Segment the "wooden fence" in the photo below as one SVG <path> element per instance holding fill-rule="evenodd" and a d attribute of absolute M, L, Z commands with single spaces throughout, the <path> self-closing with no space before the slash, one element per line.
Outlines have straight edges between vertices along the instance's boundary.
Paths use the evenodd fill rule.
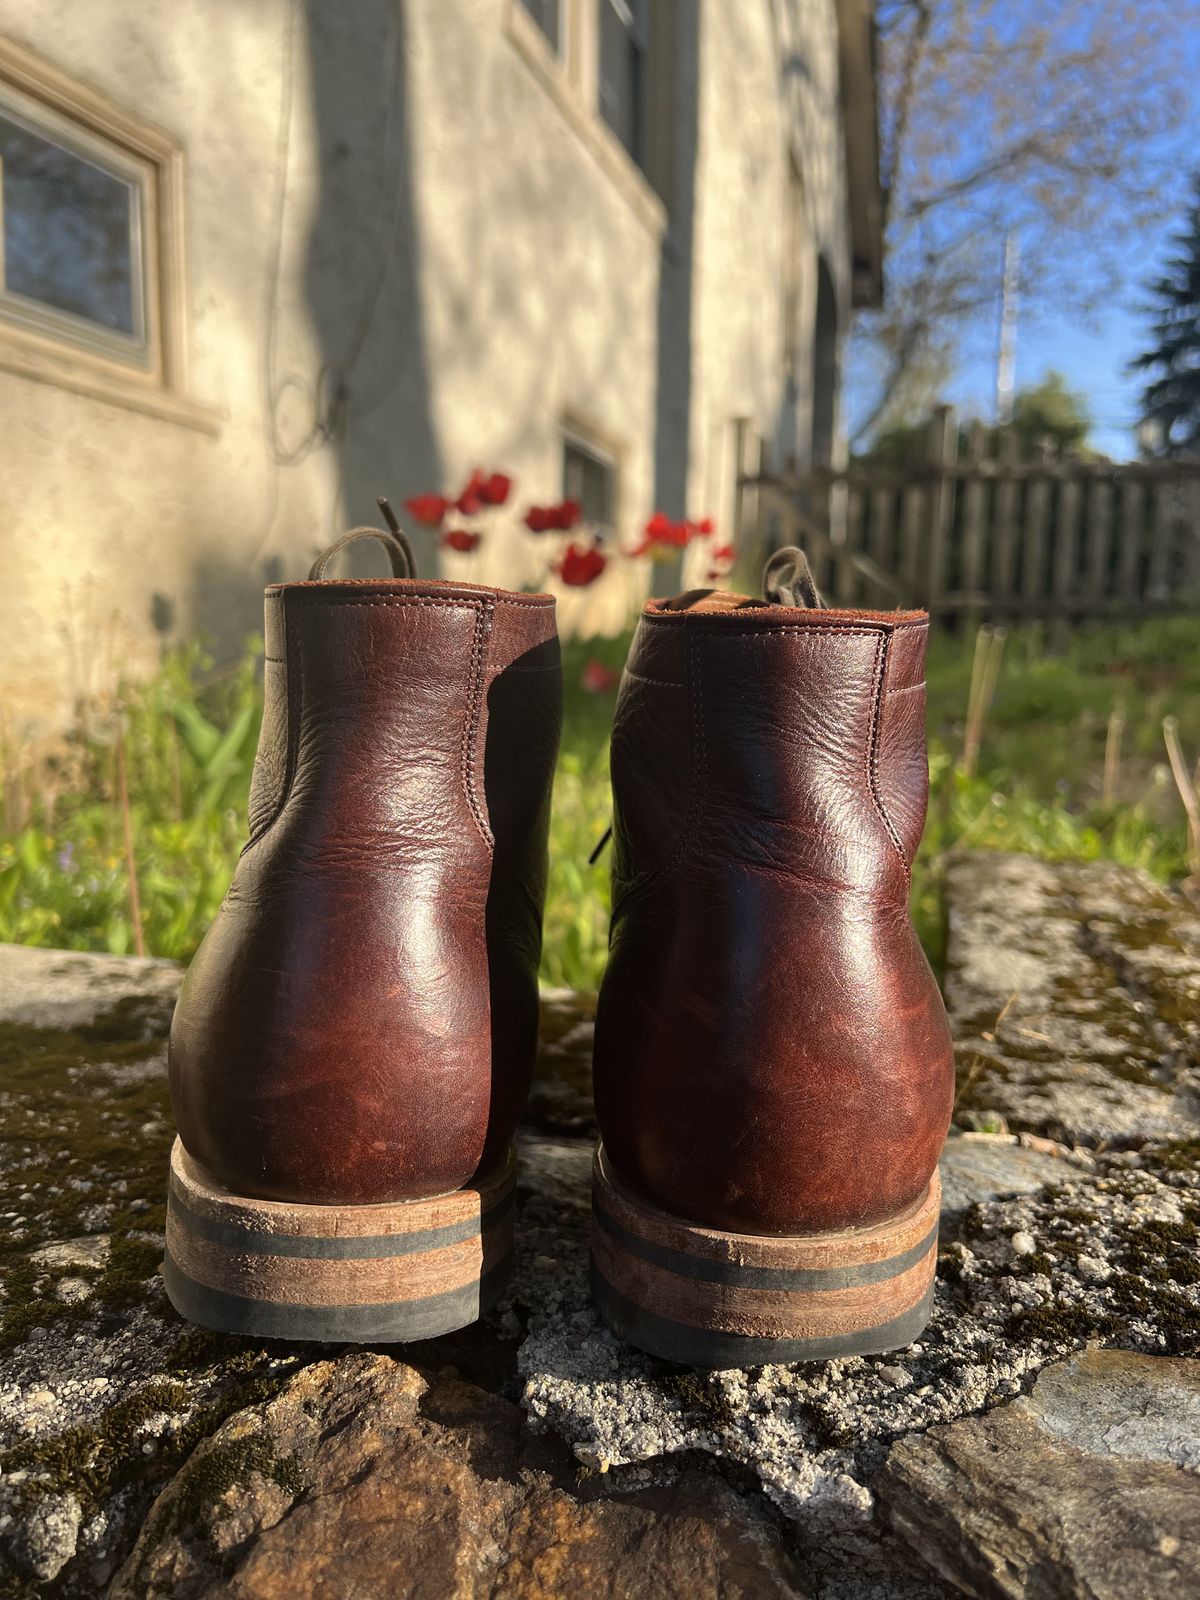
<path fill-rule="evenodd" d="M 1047 618 L 1063 623 L 1087 617 L 1159 614 L 1200 604 L 1200 463 L 1099 463 L 1056 452 L 1047 442 L 1023 457 L 1016 434 L 973 425 L 962 438 L 952 409 L 941 407 L 930 422 L 924 457 L 892 468 L 871 463 L 806 474 L 744 473 L 739 482 L 739 520 L 742 548 L 762 554 L 789 542 L 806 547 L 819 585 L 836 605 L 885 608 L 920 605 L 939 615 Z"/>

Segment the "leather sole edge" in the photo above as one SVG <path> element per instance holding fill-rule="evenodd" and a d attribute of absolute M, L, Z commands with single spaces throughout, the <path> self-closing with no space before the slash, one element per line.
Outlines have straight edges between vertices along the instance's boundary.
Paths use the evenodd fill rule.
<path fill-rule="evenodd" d="M 683 1364 L 719 1369 L 877 1353 L 903 1348 L 919 1336 L 932 1314 L 941 1186 L 936 1173 L 918 1203 L 901 1216 L 873 1227 L 836 1234 L 773 1236 L 731 1234 L 686 1223 L 637 1200 L 613 1174 L 600 1147 L 593 1173 L 592 1291 L 606 1324 L 620 1337 L 654 1355 Z"/>
<path fill-rule="evenodd" d="M 163 1277 L 171 1304 L 185 1319 L 217 1331 L 257 1337 L 328 1343 L 398 1343 L 436 1337 L 477 1321 L 499 1297 L 510 1275 L 516 1164 L 512 1151 L 485 1179 L 452 1194 L 371 1206 L 310 1206 L 258 1200 L 226 1191 L 193 1163 L 178 1138 L 172 1151 Z"/>

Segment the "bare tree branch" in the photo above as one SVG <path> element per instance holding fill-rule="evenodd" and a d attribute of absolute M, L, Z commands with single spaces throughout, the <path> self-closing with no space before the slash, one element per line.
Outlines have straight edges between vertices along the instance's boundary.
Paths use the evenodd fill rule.
<path fill-rule="evenodd" d="M 860 320 L 855 343 L 870 346 L 881 375 L 878 395 L 856 438 L 884 421 L 914 372 L 944 368 L 946 352 L 994 313 L 999 287 L 999 241 L 1012 229 L 1021 240 L 1023 305 L 1027 319 L 1046 306 L 1086 309 L 1114 291 L 1145 241 L 1147 228 L 1173 215 L 1187 160 L 1177 152 L 1188 61 L 1178 42 L 1178 6 L 1171 0 L 1061 0 L 1048 11 L 1034 0 L 881 0 L 876 10 L 881 42 L 882 177 L 888 250 L 889 306 Z"/>

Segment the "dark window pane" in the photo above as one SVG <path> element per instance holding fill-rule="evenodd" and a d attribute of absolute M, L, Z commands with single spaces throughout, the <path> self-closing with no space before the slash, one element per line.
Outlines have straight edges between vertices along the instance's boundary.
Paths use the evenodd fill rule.
<path fill-rule="evenodd" d="M 610 530 L 613 522 L 613 469 L 610 463 L 592 454 L 574 442 L 569 440 L 564 442 L 564 497 L 580 502 L 585 521 L 601 529 Z"/>
<path fill-rule="evenodd" d="M 135 336 L 133 223 L 134 187 L 127 181 L 0 113 L 0 169 L 3 175 L 3 288 L 13 293 L 120 333 Z"/>
<path fill-rule="evenodd" d="M 640 5 L 632 6 L 624 0 L 600 0 L 600 22 L 599 104 L 601 115 L 639 165 L 643 162 L 643 121 L 642 88 L 644 39 L 640 23 Z"/>
<path fill-rule="evenodd" d="M 561 0 L 520 0 L 525 9 L 533 18 L 556 52 L 561 51 Z"/>

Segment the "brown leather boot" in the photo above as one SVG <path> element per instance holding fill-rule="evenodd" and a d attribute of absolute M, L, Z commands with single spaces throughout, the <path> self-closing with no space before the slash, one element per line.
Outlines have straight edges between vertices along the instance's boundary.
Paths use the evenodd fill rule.
<path fill-rule="evenodd" d="M 496 1298 L 508 1273 L 514 1176 L 512 1141 L 534 1066 L 549 800 L 561 718 L 561 679 L 553 597 L 414 578 L 406 543 L 367 528 L 346 537 L 374 536 L 390 546 L 393 581 L 322 581 L 330 550 L 306 581 L 267 588 L 265 713 L 250 797 L 250 836 L 224 904 L 188 971 L 171 1027 L 170 1085 L 179 1134 L 172 1155 L 165 1272 L 171 1302 L 189 1319 L 220 1330 L 297 1339 L 388 1341 L 429 1337 L 472 1322 Z"/>
<path fill-rule="evenodd" d="M 602 1138 L 594 1175 L 593 1286 L 603 1316 L 616 1333 L 655 1354 L 699 1366 L 728 1367 L 887 1350 L 913 1341 L 931 1314 L 939 1203 L 937 1164 L 953 1105 L 952 1049 L 942 1000 L 908 915 L 910 868 L 923 829 L 928 787 L 924 724 L 925 613 L 824 610 L 797 551 L 768 567 L 767 602 L 702 591 L 646 605 L 622 684 L 612 740 L 615 856 L 611 957 L 600 996 L 595 1039 L 595 1093 Z"/>

